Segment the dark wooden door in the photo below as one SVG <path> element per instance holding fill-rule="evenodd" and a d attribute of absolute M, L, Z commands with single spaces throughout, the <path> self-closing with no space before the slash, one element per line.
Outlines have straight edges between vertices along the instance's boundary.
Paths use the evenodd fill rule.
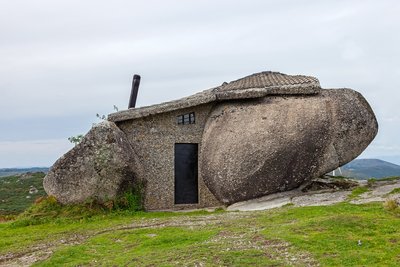
<path fill-rule="evenodd" d="M 198 144 L 175 144 L 175 204 L 187 204 L 198 203 Z"/>

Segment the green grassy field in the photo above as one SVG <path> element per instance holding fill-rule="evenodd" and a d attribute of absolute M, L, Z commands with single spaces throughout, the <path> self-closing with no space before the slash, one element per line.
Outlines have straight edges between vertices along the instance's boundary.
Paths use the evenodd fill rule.
<path fill-rule="evenodd" d="M 15 221 L 0 224 L 0 264 L 7 262 L 18 263 L 19 259 L 25 256 L 36 261 L 35 266 L 223 266 L 400 266 L 400 221 L 398 209 L 390 211 L 386 210 L 381 203 L 353 205 L 346 202 L 332 206 L 318 207 L 288 207 L 258 212 L 227 212 L 221 211 L 211 212 L 201 211 L 189 213 L 177 212 L 142 212 L 94 210 L 86 213 L 71 209 L 61 208 L 65 212 L 59 212 L 55 215 L 39 214 L 41 209 L 22 215 Z"/>
<path fill-rule="evenodd" d="M 0 177 L 0 215 L 17 214 L 23 212 L 27 208 L 38 198 L 46 195 L 46 194 L 43 188 L 43 179 L 45 175 L 44 173 L 34 173 L 30 174 L 21 175 L 5 177 Z M 29 191 L 32 185 L 39 192 L 30 194 Z"/>
<path fill-rule="evenodd" d="M 374 203 L 359 205 L 350 204 L 349 201 L 356 199 L 363 193 L 371 190 L 372 181 L 367 186 L 354 188 L 346 202 L 330 206 L 310 207 L 295 207 L 291 205 L 271 210 L 254 212 L 199 211 L 193 212 L 148 212 L 136 211 L 140 206 L 133 195 L 128 195 L 111 205 L 100 205 L 92 201 L 80 205 L 62 206 L 52 197 L 43 198 L 32 205 L 35 198 L 45 195 L 42 186 L 43 174 L 0 178 L 1 207 L 3 214 L 12 214 L 11 221 L 0 223 L 0 265 L 69 266 L 400 266 L 400 209 L 394 200 L 389 203 Z M 28 194 L 32 185 L 39 190 L 37 194 Z M 398 193 L 399 189 L 395 188 L 388 195 Z"/>

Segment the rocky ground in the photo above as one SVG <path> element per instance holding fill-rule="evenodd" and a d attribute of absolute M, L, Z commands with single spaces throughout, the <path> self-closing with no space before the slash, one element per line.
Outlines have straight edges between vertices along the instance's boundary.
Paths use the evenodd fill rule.
<path fill-rule="evenodd" d="M 315 179 L 310 183 L 302 186 L 294 190 L 270 195 L 260 198 L 252 200 L 236 203 L 227 208 L 228 211 L 247 211 L 264 210 L 281 207 L 285 205 L 304 206 L 319 206 L 330 205 L 348 200 L 350 203 L 359 204 L 379 201 L 382 202 L 388 199 L 400 199 L 400 194 L 389 194 L 395 189 L 400 187 L 400 179 L 384 181 L 377 181 L 369 184 L 367 180 L 336 179 L 329 178 L 327 179 Z M 353 198 L 351 196 L 353 191 L 357 187 L 365 188 L 365 192 L 358 195 Z"/>

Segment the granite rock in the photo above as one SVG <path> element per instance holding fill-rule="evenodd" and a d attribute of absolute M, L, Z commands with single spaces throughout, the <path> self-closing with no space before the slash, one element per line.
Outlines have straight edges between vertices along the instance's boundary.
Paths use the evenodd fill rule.
<path fill-rule="evenodd" d="M 203 178 L 210 191 L 223 203 L 230 204 L 296 188 L 306 181 L 324 174 L 350 161 L 359 155 L 375 137 L 378 127 L 375 117 L 369 105 L 359 93 L 349 89 L 323 90 L 318 95 L 298 96 L 271 96 L 254 100 L 223 102 L 217 105 L 211 113 L 204 130 L 200 163 Z"/>
<path fill-rule="evenodd" d="M 133 186 L 135 177 L 137 177 L 140 170 L 140 164 L 135 152 L 128 141 L 124 133 L 113 123 L 105 120 L 104 122 L 94 125 L 81 142 L 55 162 L 44 179 L 44 188 L 48 195 L 52 195 L 56 197 L 58 201 L 64 204 L 73 203 L 81 203 L 88 199 L 96 199 L 102 201 L 115 198 L 119 194 Z"/>

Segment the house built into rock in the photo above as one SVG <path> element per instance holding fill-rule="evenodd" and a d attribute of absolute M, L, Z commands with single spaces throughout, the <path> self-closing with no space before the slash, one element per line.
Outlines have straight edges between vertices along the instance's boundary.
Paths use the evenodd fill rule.
<path fill-rule="evenodd" d="M 113 121 L 127 136 L 140 157 L 140 163 L 144 169 L 141 179 L 146 184 L 145 205 L 147 209 L 169 209 L 184 205 L 188 207 L 202 207 L 219 205 L 219 203 L 207 188 L 202 179 L 198 161 L 201 151 L 202 138 L 205 125 L 213 104 L 202 96 L 188 101 L 182 100 L 164 104 L 118 112 L 110 115 L 109 120 Z"/>
<path fill-rule="evenodd" d="M 295 188 L 311 178 L 320 176 L 350 161 L 359 155 L 373 139 L 377 132 L 377 122 L 369 105 L 359 93 L 349 89 L 322 89 L 317 78 L 300 75 L 287 75 L 276 72 L 260 72 L 216 87 L 182 99 L 156 105 L 119 111 L 108 116 L 108 122 L 116 125 L 126 138 L 136 156 L 132 160 L 137 161 L 127 169 L 135 168 L 132 178 L 144 184 L 144 207 L 148 210 L 180 209 L 209 207 L 229 204 Z M 45 182 L 46 191 L 57 196 L 56 184 L 66 180 L 60 178 L 57 165 L 63 165 L 56 161 Z"/>
<path fill-rule="evenodd" d="M 143 178 L 146 182 L 146 189 L 145 206 L 149 209 L 168 209 L 180 207 L 206 207 L 220 204 L 225 199 L 217 200 L 207 187 L 204 180 L 208 172 L 206 161 L 210 161 L 211 155 L 203 147 L 206 124 L 215 119 L 212 112 L 224 103 L 235 103 L 241 108 L 245 102 L 256 102 L 268 98 L 309 98 L 320 94 L 322 90 L 316 78 L 299 75 L 293 76 L 272 72 L 262 72 L 213 88 L 183 99 L 153 106 L 127 110 L 109 115 L 109 120 L 115 122 L 120 129 L 125 133 L 139 155 L 141 163 L 145 170 Z M 271 115 L 254 113 L 248 120 L 258 120 Z M 216 168 L 223 170 L 225 165 L 229 165 L 229 157 L 225 163 L 217 164 Z M 238 125 L 238 131 L 244 131 L 249 130 Z M 264 180 L 262 184 L 267 184 L 272 181 Z M 298 112 L 307 112 L 307 110 L 298 110 Z M 241 168 L 236 165 L 229 168 Z M 271 129 L 261 129 L 261 131 L 268 131 Z M 239 151 L 235 153 L 247 153 L 244 151 Z M 233 108 L 228 112 L 236 112 Z M 248 140 L 256 144 L 256 140 Z M 222 119 L 219 123 L 226 124 Z M 209 140 L 215 137 L 208 136 Z M 249 162 L 255 159 L 248 158 Z M 274 124 L 280 124 L 277 120 Z M 251 165 L 247 171 L 251 171 Z M 221 144 L 225 145 L 223 139 Z M 288 166 L 284 169 L 292 167 Z"/>

